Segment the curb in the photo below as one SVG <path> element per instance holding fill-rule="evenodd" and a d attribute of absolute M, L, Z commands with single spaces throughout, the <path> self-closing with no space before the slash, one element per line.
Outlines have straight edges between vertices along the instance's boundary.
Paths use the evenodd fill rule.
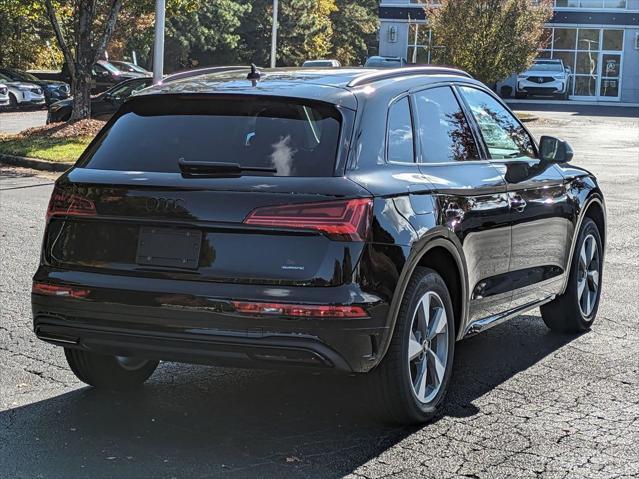
<path fill-rule="evenodd" d="M 9 155 L 0 153 L 0 163 L 8 165 L 34 169 L 44 171 L 63 172 L 72 167 L 76 163 L 64 162 L 58 162 L 46 160 L 31 158 Z"/>
<path fill-rule="evenodd" d="M 503 100 L 508 104 L 536 105 L 540 104 L 555 105 L 582 106 L 599 106 L 623 108 L 634 108 L 639 107 L 639 103 L 634 102 L 632 103 L 628 102 L 600 101 L 563 100 L 537 99 L 518 99 L 510 97 Z"/>

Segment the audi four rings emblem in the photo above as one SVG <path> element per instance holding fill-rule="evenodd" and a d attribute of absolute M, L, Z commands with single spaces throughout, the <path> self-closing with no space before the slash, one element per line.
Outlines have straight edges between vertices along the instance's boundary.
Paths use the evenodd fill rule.
<path fill-rule="evenodd" d="M 164 213 L 177 212 L 183 210 L 184 200 L 179 198 L 161 198 L 151 197 L 147 199 L 146 206 L 147 211 L 151 212 Z"/>

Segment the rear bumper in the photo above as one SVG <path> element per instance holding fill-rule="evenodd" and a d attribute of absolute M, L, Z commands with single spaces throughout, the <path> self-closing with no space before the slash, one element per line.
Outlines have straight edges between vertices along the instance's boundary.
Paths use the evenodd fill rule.
<path fill-rule="evenodd" d="M 53 344 L 105 354 L 138 357 L 183 362 L 245 367 L 273 367 L 302 366 L 350 372 L 354 369 L 340 354 L 314 337 L 288 337 L 284 335 L 273 335 L 265 337 L 236 334 L 223 335 L 219 334 L 141 331 L 131 324 L 114 328 L 97 327 L 64 318 L 40 315 L 35 318 L 35 331 L 38 338 Z"/>
<path fill-rule="evenodd" d="M 386 332 L 385 322 L 389 306 L 370 294 L 364 295 L 355 284 L 332 288 L 269 288 L 252 285 L 206 284 L 197 286 L 207 288 L 209 294 L 205 295 L 195 289 L 189 294 L 175 290 L 176 282 L 171 280 L 147 280 L 143 278 L 118 277 L 89 273 L 68 273 L 82 276 L 82 287 L 91 291 L 87 298 L 80 299 L 32 294 L 32 305 L 35 333 L 41 339 L 53 344 L 105 354 L 143 357 L 152 359 L 246 367 L 275 367 L 300 366 L 348 372 L 367 372 L 377 363 L 377 348 Z M 357 303 L 365 307 L 370 314 L 368 319 L 292 319 L 238 314 L 230 305 L 229 299 L 243 299 L 251 301 L 269 300 L 268 292 L 290 298 L 290 302 L 335 304 L 348 297 L 361 299 Z M 36 275 L 38 281 L 45 279 L 50 284 L 79 284 L 71 281 L 59 281 L 59 276 L 66 273 L 43 272 L 42 267 Z M 182 288 L 189 287 L 188 282 L 177 282 Z"/>

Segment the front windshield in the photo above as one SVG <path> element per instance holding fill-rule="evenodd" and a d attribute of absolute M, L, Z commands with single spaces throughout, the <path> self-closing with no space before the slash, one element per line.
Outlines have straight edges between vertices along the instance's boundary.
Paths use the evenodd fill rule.
<path fill-rule="evenodd" d="M 531 69 L 536 71 L 559 72 L 563 72 L 563 68 L 560 63 L 552 62 L 535 62 L 531 68 Z"/>
<path fill-rule="evenodd" d="M 23 72 L 15 70 L 10 70 L 9 73 L 13 78 L 18 80 L 25 81 L 39 81 L 38 78 L 33 75 L 26 72 Z"/>
<path fill-rule="evenodd" d="M 10 82 L 13 81 L 6 76 L 1 73 L 0 74 L 0 82 Z"/>
<path fill-rule="evenodd" d="M 116 67 L 122 71 L 128 72 L 139 73 L 143 73 L 146 71 L 140 67 L 136 65 L 124 62 L 113 62 L 113 63 Z"/>
<path fill-rule="evenodd" d="M 147 73 L 147 70 L 137 65 L 133 64 L 126 64 L 130 69 L 129 71 L 141 73 Z"/>
<path fill-rule="evenodd" d="M 127 98 L 135 92 L 144 88 L 147 86 L 148 82 L 144 80 L 140 81 L 136 80 L 136 81 L 127 82 L 123 84 L 114 87 L 107 92 L 111 97 L 118 98 L 122 99 Z"/>
<path fill-rule="evenodd" d="M 106 62 L 102 62 L 98 64 L 112 73 L 116 74 L 121 73 L 121 70 L 120 70 L 110 63 Z"/>
<path fill-rule="evenodd" d="M 398 59 L 371 58 L 366 62 L 365 67 L 394 67 L 402 65 L 399 59 Z"/>

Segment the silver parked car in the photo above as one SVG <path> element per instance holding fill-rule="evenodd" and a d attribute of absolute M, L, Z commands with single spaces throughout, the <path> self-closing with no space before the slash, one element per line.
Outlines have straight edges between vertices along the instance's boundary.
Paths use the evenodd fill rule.
<path fill-rule="evenodd" d="M 8 87 L 9 105 L 10 109 L 15 109 L 19 107 L 28 106 L 45 105 L 45 100 L 44 92 L 41 87 L 31 83 L 20 81 L 14 81 L 2 74 L 0 74 L 0 82 Z"/>
<path fill-rule="evenodd" d="M 9 99 L 8 88 L 5 84 L 1 83 L 0 84 L 0 108 L 5 107 L 10 104 L 9 103 Z"/>

